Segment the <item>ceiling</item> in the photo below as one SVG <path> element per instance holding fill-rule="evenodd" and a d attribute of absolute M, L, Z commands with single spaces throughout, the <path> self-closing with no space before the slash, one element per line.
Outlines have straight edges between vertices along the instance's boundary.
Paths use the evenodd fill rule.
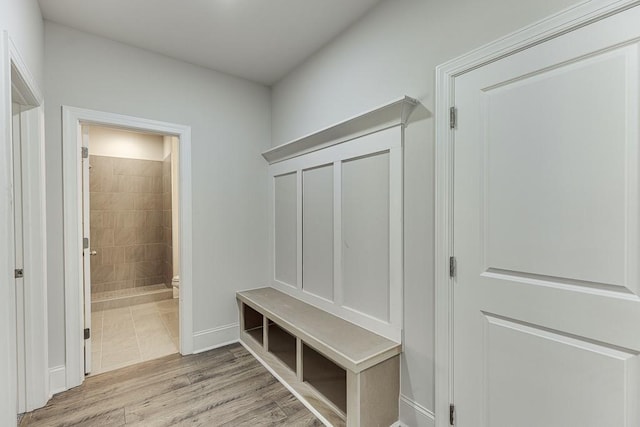
<path fill-rule="evenodd" d="M 38 0 L 45 19 L 114 40 L 156 52 L 188 62 L 269 85 L 274 83 L 361 17 L 381 0 L 126 0 Z"/>

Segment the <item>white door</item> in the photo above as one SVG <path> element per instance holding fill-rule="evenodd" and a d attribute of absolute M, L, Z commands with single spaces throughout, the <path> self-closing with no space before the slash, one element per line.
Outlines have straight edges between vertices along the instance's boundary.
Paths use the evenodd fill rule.
<path fill-rule="evenodd" d="M 90 194 L 89 177 L 89 172 L 90 168 L 88 154 L 89 138 L 88 127 L 82 126 L 82 145 L 83 149 L 82 164 L 82 215 L 84 243 L 83 246 L 83 264 L 84 296 L 84 329 L 91 331 L 91 257 L 94 253 L 90 248 L 90 219 L 89 198 Z M 91 333 L 85 335 L 84 347 L 85 357 L 85 374 L 91 373 L 92 359 Z"/>
<path fill-rule="evenodd" d="M 635 7 L 472 71 L 455 78 L 455 101 L 458 111 L 458 126 L 455 132 L 454 210 L 454 248 L 458 270 L 454 285 L 453 391 L 457 427 L 639 427 L 640 423 L 640 311 L 639 149 L 640 7 Z"/>
<path fill-rule="evenodd" d="M 12 110 L 13 178 L 14 222 L 14 263 L 16 271 L 15 278 L 16 312 L 16 350 L 17 394 L 17 413 L 24 413 L 26 409 L 26 387 L 25 354 L 25 344 L 24 293 L 25 282 L 20 270 L 24 271 L 24 240 L 23 236 L 22 173 L 22 143 L 21 108 L 20 104 L 12 103 Z"/>

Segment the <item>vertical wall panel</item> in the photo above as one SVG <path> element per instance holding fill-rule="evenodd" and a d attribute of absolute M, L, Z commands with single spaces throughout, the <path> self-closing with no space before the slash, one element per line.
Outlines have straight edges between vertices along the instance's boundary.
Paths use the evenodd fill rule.
<path fill-rule="evenodd" d="M 275 279 L 292 286 L 297 286 L 297 182 L 295 173 L 274 177 L 274 182 L 275 236 Z"/>
<path fill-rule="evenodd" d="M 369 156 L 344 162 L 342 172 L 342 227 L 343 279 L 344 305 L 384 321 L 389 321 L 389 152 Z"/>
<path fill-rule="evenodd" d="M 307 292 L 333 301 L 333 276 L 334 272 L 333 263 L 334 246 L 333 233 L 334 224 L 333 219 L 334 212 L 333 193 L 333 164 L 303 171 L 303 289 Z"/>

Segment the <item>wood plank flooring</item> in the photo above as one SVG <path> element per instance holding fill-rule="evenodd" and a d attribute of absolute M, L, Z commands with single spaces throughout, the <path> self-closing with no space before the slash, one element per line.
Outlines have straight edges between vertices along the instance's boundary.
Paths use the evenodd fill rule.
<path fill-rule="evenodd" d="M 173 355 L 87 378 L 82 385 L 53 397 L 46 407 L 26 414 L 20 422 L 20 426 L 210 426 L 322 426 L 321 422 L 277 381 L 262 365 L 238 343 L 197 355 L 184 356 Z"/>

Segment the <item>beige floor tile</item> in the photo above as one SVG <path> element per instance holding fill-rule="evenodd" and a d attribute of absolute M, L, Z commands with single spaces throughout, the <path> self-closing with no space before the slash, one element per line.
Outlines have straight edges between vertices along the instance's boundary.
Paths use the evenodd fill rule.
<path fill-rule="evenodd" d="M 164 339 L 160 340 L 152 341 L 148 341 L 140 344 L 142 358 L 145 360 L 149 360 L 176 353 L 178 351 L 176 346 L 173 342 L 170 337 L 166 336 Z"/>
<path fill-rule="evenodd" d="M 172 336 L 171 339 L 174 344 L 176 348 L 177 352 L 179 352 L 180 347 L 179 336 Z"/>
<path fill-rule="evenodd" d="M 104 365 L 122 363 L 132 360 L 136 360 L 140 358 L 140 350 L 136 347 L 126 347 L 118 351 L 105 353 L 103 350 L 102 355 L 102 364 Z"/>
<path fill-rule="evenodd" d="M 125 334 L 129 331 L 133 331 L 134 327 L 133 319 L 123 319 L 118 322 L 115 321 L 111 323 L 104 323 L 102 330 L 103 335 Z"/>
<path fill-rule="evenodd" d="M 126 322 L 124 321 L 119 323 L 105 324 L 104 323 L 102 331 L 103 336 L 126 335 L 133 334 L 135 325 L 132 319 Z"/>
<path fill-rule="evenodd" d="M 137 363 L 143 361 L 137 348 L 135 351 L 131 351 L 127 350 L 111 354 L 103 354 L 101 362 L 101 368 L 102 372 L 115 369 Z"/>
<path fill-rule="evenodd" d="M 116 308 L 102 311 L 103 315 L 105 318 L 114 316 L 117 317 L 130 313 L 130 309 L 127 305 L 127 307 Z"/>
<path fill-rule="evenodd" d="M 141 311 L 132 311 L 132 319 L 135 321 L 146 318 L 160 315 L 160 313 L 157 309 L 155 307 L 153 311 L 149 310 Z"/>
<path fill-rule="evenodd" d="M 92 359 L 91 374 L 93 374 L 101 372 L 101 352 L 99 351 L 92 351 Z"/>
<path fill-rule="evenodd" d="M 113 309 L 103 311 L 103 320 L 107 321 L 107 320 L 127 318 L 131 318 L 131 310 L 128 306 L 123 308 Z"/>
<path fill-rule="evenodd" d="M 149 302 L 151 303 L 140 304 L 131 306 L 130 308 L 133 315 L 144 313 L 155 313 L 159 310 L 158 309 L 155 302 Z"/>
<path fill-rule="evenodd" d="M 156 347 L 165 347 L 173 344 L 171 338 L 167 332 L 162 332 L 158 331 L 150 334 L 143 335 L 138 337 L 138 344 L 142 352 L 148 352 L 152 349 Z"/>
<path fill-rule="evenodd" d="M 101 351 L 102 349 L 102 338 L 101 334 L 96 334 L 92 333 L 91 338 L 91 344 L 92 352 Z"/>
<path fill-rule="evenodd" d="M 135 335 L 128 336 L 118 336 L 111 338 L 106 338 L 106 337 L 102 339 L 102 346 L 101 350 L 104 354 L 109 353 L 109 354 L 121 352 L 125 349 L 138 349 L 138 342 Z"/>
<path fill-rule="evenodd" d="M 147 332 L 143 334 L 138 334 L 138 342 L 141 347 L 145 345 L 157 343 L 166 343 L 171 342 L 171 337 L 166 329 L 163 324 L 162 326 L 154 330 Z"/>
<path fill-rule="evenodd" d="M 92 313 L 92 375 L 108 371 L 140 362 L 153 359 L 171 354 L 177 353 L 179 348 L 178 327 L 178 300 L 166 300 L 162 301 L 105 310 Z"/>
<path fill-rule="evenodd" d="M 133 327 L 134 330 L 139 333 L 141 330 L 145 330 L 151 328 L 157 328 L 159 323 L 163 323 L 159 313 L 150 313 L 148 314 L 142 315 L 138 317 L 134 318 Z"/>
<path fill-rule="evenodd" d="M 162 313 L 161 318 L 169 333 L 171 337 L 179 337 L 179 322 L 177 313 Z"/>
<path fill-rule="evenodd" d="M 177 299 L 169 299 L 165 300 L 159 301 L 155 303 L 161 313 L 174 312 L 178 312 L 179 300 Z"/>
<path fill-rule="evenodd" d="M 124 317 L 120 319 L 104 319 L 102 328 L 103 332 L 109 330 L 123 330 L 132 329 L 134 326 L 132 317 Z"/>

